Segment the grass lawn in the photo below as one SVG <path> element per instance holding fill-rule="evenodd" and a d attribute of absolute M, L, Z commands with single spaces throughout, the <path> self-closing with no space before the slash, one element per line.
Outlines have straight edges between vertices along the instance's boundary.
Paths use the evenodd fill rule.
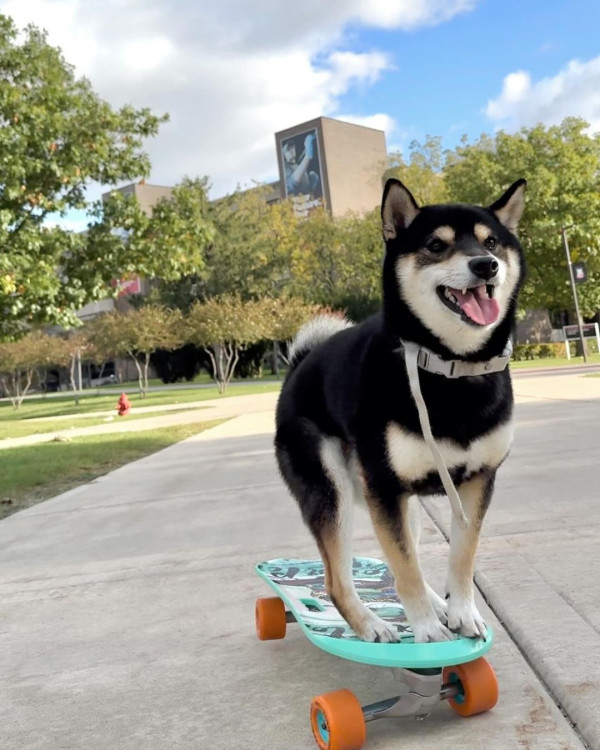
<path fill-rule="evenodd" d="M 0 450 L 0 519 L 49 498 L 83 483 L 88 482 L 125 464 L 162 449 L 193 435 L 215 426 L 227 420 L 216 420 L 211 422 L 177 426 L 133 433 L 118 433 L 77 438 L 70 442 L 50 442 L 42 444 Z"/>
<path fill-rule="evenodd" d="M 566 358 L 551 358 L 517 361 L 511 361 L 510 366 L 512 370 L 519 369 L 553 367 L 564 366 L 568 368 L 569 366 L 586 364 L 582 356 L 577 357 L 573 357 L 569 360 Z M 588 363 L 595 364 L 600 364 L 600 354 L 588 355 Z"/>
<path fill-rule="evenodd" d="M 252 382 L 279 382 L 283 381 L 286 372 L 286 368 L 280 368 L 279 376 L 267 373 L 257 377 L 252 377 Z M 190 381 L 189 384 L 198 385 L 214 384 L 214 380 L 208 373 L 202 371 Z M 160 378 L 149 379 L 149 386 L 163 386 L 165 385 Z M 242 384 L 249 381 L 242 379 L 234 378 L 231 382 L 233 384 Z M 137 389 L 137 381 L 125 384 L 129 387 Z"/>
<path fill-rule="evenodd" d="M 58 432 L 68 435 L 70 429 L 105 424 L 111 421 L 116 421 L 120 419 L 115 413 L 115 417 L 66 417 L 40 420 L 33 418 L 0 419 L 0 442 L 6 438 L 17 438 L 31 435 Z M 138 420 L 164 413 L 159 411 L 153 411 L 141 414 L 131 413 L 126 417 L 127 421 Z M 170 414 L 188 410 L 184 405 L 180 408 L 169 411 Z"/>
<path fill-rule="evenodd" d="M 43 417 L 61 417 L 99 411 L 109 411 L 116 415 L 117 394 L 99 394 L 95 391 L 85 392 L 76 406 L 73 394 L 25 399 L 19 410 L 15 410 L 8 401 L 0 402 L 0 423 L 32 419 Z M 242 384 L 231 384 L 225 394 L 220 397 L 216 388 L 191 388 L 150 392 L 142 399 L 135 388 L 123 388 L 132 403 L 133 415 L 136 407 L 148 407 L 172 404 L 185 404 L 190 402 L 224 398 L 241 395 L 265 393 L 279 390 L 281 383 L 274 382 L 254 385 Z"/>

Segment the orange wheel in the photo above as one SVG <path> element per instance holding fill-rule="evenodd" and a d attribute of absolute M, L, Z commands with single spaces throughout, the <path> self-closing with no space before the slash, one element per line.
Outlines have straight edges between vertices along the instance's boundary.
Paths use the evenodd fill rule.
<path fill-rule="evenodd" d="M 260 598 L 256 600 L 255 617 L 256 629 L 257 635 L 260 640 L 268 640 L 283 639 L 286 634 L 286 615 L 283 601 L 278 597 L 270 597 L 268 598 Z"/>
<path fill-rule="evenodd" d="M 347 689 L 340 690 L 317 696 L 312 700 L 310 713 L 311 727 L 318 746 L 322 750 L 360 750 L 364 745 L 366 738 L 366 726 L 362 709 L 355 695 Z"/>
<path fill-rule="evenodd" d="M 443 668 L 443 684 L 459 682 L 461 686 L 461 693 L 454 698 L 449 699 L 450 706 L 459 714 L 464 717 L 470 716 L 490 710 L 496 705 L 498 698 L 498 682 L 493 669 L 485 658 L 481 657 L 476 660 L 459 665 Z"/>

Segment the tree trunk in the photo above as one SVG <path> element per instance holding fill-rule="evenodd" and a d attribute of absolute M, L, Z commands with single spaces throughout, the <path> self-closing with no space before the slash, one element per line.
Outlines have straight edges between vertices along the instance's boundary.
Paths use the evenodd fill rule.
<path fill-rule="evenodd" d="M 144 363 L 144 398 L 148 390 L 149 387 L 148 382 L 148 374 L 150 359 L 150 353 L 146 353 Z"/>
<path fill-rule="evenodd" d="M 74 394 L 75 405 L 79 405 L 80 397 L 80 392 L 77 388 L 75 377 L 75 372 L 77 365 L 77 354 L 76 352 L 71 355 L 69 375 L 71 388 Z"/>
<path fill-rule="evenodd" d="M 273 341 L 272 355 L 272 359 L 271 374 L 277 376 L 278 376 L 279 372 L 279 342 L 276 340 Z"/>

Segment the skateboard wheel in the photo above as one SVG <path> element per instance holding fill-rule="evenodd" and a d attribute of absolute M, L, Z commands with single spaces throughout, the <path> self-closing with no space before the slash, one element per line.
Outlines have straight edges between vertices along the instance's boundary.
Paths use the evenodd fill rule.
<path fill-rule="evenodd" d="M 498 682 L 493 669 L 485 658 L 481 657 L 473 661 L 450 667 L 445 667 L 443 671 L 443 683 L 461 682 L 461 693 L 454 698 L 449 699 L 450 706 L 460 715 L 464 717 L 470 716 L 490 710 L 496 705 L 498 698 Z"/>
<path fill-rule="evenodd" d="M 255 612 L 255 619 L 257 636 L 261 640 L 268 640 L 283 639 L 286 634 L 286 620 L 285 607 L 283 601 L 278 597 L 257 598 Z"/>
<path fill-rule="evenodd" d="M 361 706 L 356 697 L 352 692 L 346 689 L 336 691 L 317 696 L 312 700 L 310 712 L 311 727 L 318 746 L 322 750 L 361 750 L 366 740 L 366 726 Z"/>

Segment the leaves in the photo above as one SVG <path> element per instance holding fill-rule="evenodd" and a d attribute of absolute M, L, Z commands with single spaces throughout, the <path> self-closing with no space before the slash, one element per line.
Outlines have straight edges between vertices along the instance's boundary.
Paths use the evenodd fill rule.
<path fill-rule="evenodd" d="M 133 360 L 138 370 L 141 394 L 146 394 L 148 387 L 148 369 L 151 354 L 158 349 L 174 350 L 185 343 L 185 331 L 181 312 L 154 305 L 148 305 L 124 314 L 116 311 L 98 316 L 90 321 L 85 327 L 85 335 L 89 345 L 87 356 L 97 362 L 102 362 L 118 356 L 128 356 Z"/>
<path fill-rule="evenodd" d="M 510 134 L 501 131 L 493 139 L 485 135 L 473 144 L 465 143 L 446 158 L 445 181 L 453 200 L 488 205 L 519 177 L 525 177 L 528 181 L 525 213 L 519 227 L 519 236 L 524 249 L 528 267 L 528 279 L 521 297 L 521 304 L 526 307 L 544 307 L 552 310 L 569 309 L 573 305 L 565 256 L 561 240 L 561 227 L 567 227 L 572 259 L 586 261 L 591 279 L 577 288 L 582 309 L 585 315 L 593 315 L 600 305 L 600 288 L 596 282 L 600 277 L 600 136 L 587 134 L 587 123 L 577 118 L 567 118 L 559 125 L 550 127 L 538 126 Z"/>
<path fill-rule="evenodd" d="M 63 338 L 46 334 L 39 331 L 33 331 L 16 341 L 0 342 L 0 382 L 10 398 L 15 408 L 19 408 L 32 383 L 34 371 L 38 368 L 46 368 L 51 365 L 64 366 L 69 362 L 70 357 L 67 343 Z"/>
<path fill-rule="evenodd" d="M 74 310 L 91 300 L 104 296 L 112 274 L 121 263 L 105 263 L 98 246 L 93 247 L 94 233 L 75 234 L 44 223 L 49 215 L 63 215 L 70 209 L 91 209 L 85 197 L 86 186 L 91 182 L 112 185 L 148 174 L 150 167 L 147 155 L 141 150 L 144 139 L 155 135 L 166 118 L 152 115 L 148 109 L 137 110 L 129 106 L 114 110 L 97 96 L 86 79 L 78 78 L 59 50 L 48 44 L 44 33 L 30 25 L 20 35 L 9 17 L 0 15 L 0 153 L 2 180 L 0 189 L 0 337 L 14 334 L 20 325 L 41 322 L 70 323 L 74 322 Z M 113 242 L 114 251 L 126 256 L 128 247 L 121 237 L 120 244 Z"/>

